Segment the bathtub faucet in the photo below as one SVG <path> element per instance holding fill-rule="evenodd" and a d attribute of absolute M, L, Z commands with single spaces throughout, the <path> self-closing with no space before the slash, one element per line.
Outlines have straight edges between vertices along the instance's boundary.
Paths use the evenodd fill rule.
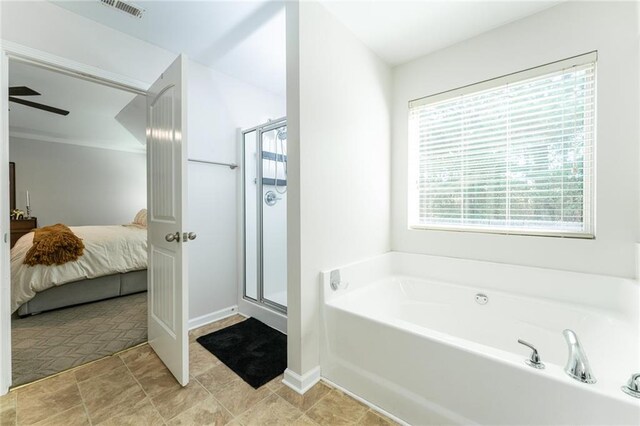
<path fill-rule="evenodd" d="M 636 398 L 640 398 L 640 373 L 636 373 L 631 376 L 626 385 L 621 388 L 623 392 L 627 394 Z"/>
<path fill-rule="evenodd" d="M 596 382 L 596 378 L 593 376 L 588 359 L 574 331 L 566 329 L 562 332 L 567 343 L 569 351 L 569 357 L 564 371 L 571 377 L 581 382 L 592 384 Z"/>

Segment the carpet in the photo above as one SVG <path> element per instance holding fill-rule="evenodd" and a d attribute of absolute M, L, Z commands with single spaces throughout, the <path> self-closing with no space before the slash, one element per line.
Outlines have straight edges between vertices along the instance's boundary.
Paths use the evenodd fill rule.
<path fill-rule="evenodd" d="M 284 372 L 287 362 L 286 335 L 253 318 L 248 318 L 247 320 L 198 338 L 197 341 L 231 369 L 246 382 L 256 389 L 265 384 Z"/>
<path fill-rule="evenodd" d="M 115 353 L 143 342 L 147 340 L 147 292 L 42 313 L 19 319 L 12 319 L 12 362 L 13 386 L 31 382 Z"/>

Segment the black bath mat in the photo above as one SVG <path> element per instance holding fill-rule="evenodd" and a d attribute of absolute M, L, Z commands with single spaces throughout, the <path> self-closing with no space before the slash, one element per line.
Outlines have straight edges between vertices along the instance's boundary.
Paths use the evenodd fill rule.
<path fill-rule="evenodd" d="M 287 360 L 286 341 L 286 335 L 253 318 L 248 318 L 247 320 L 198 338 L 197 341 L 237 374 L 246 382 L 256 389 L 265 384 L 284 372 Z"/>

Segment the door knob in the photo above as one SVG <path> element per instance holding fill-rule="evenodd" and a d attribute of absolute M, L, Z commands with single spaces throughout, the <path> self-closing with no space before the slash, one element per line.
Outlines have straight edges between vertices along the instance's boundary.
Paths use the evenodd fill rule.
<path fill-rule="evenodd" d="M 179 243 L 180 241 L 180 233 L 178 232 L 174 233 L 176 234 L 170 233 L 165 236 L 165 240 L 168 242 L 172 242 L 175 241 Z"/>
<path fill-rule="evenodd" d="M 186 231 L 183 235 L 183 241 L 191 240 L 195 240 L 197 236 L 194 232 L 192 232 L 186 233 Z"/>

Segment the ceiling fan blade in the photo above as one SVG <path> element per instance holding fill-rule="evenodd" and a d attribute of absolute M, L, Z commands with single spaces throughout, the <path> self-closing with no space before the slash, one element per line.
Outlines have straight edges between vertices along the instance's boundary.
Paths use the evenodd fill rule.
<path fill-rule="evenodd" d="M 41 104 L 13 97 L 9 97 L 9 101 L 13 102 L 34 108 L 61 115 L 65 116 L 69 114 L 69 111 L 64 110 L 57 108 Z"/>
<path fill-rule="evenodd" d="M 41 94 L 25 86 L 17 86 L 15 87 L 10 87 L 9 90 L 9 96 L 36 96 Z"/>

